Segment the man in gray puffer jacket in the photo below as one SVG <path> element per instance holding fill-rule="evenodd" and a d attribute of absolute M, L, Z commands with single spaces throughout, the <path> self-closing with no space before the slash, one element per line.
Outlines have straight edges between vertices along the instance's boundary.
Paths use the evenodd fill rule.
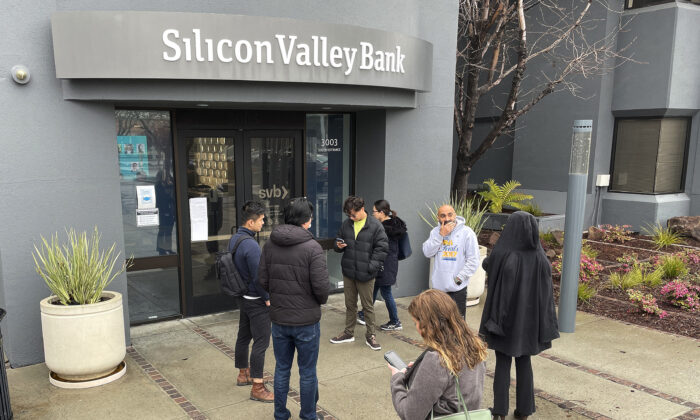
<path fill-rule="evenodd" d="M 327 302 L 330 286 L 324 252 L 308 230 L 311 224 L 313 206 L 304 198 L 295 198 L 284 209 L 285 224 L 274 228 L 269 240 L 263 248 L 258 271 L 259 283 L 270 295 L 270 314 L 273 345 L 276 362 L 274 378 L 274 417 L 278 420 L 286 420 L 292 416 L 286 406 L 291 368 L 296 348 L 299 369 L 301 409 L 299 417 L 304 420 L 316 419 L 316 403 L 318 399 L 318 384 L 316 370 L 320 341 L 320 331 L 321 305 Z"/>
<path fill-rule="evenodd" d="M 388 253 L 389 245 L 387 236 L 382 225 L 377 219 L 368 216 L 364 208 L 364 201 L 361 197 L 349 196 L 344 203 L 344 211 L 348 217 L 342 224 L 335 243 L 335 251 L 343 253 L 341 264 L 344 280 L 344 291 L 346 310 L 346 320 L 344 332 L 330 340 L 334 344 L 354 341 L 354 332 L 357 316 L 357 300 L 359 295 L 366 324 L 366 344 L 373 350 L 380 350 L 382 346 L 376 341 L 375 330 L 375 319 L 373 303 L 373 294 L 375 278 L 378 272 L 382 269 L 384 261 Z"/>

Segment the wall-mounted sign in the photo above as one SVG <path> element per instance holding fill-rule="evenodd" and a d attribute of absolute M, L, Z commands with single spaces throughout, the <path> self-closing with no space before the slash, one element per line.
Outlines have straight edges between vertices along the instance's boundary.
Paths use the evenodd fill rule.
<path fill-rule="evenodd" d="M 347 25 L 279 18 L 199 13 L 159 12 L 131 12 L 73 11 L 55 13 L 51 19 L 57 78 L 70 79 L 188 79 L 292 82 L 381 86 L 426 91 L 431 90 L 432 68 L 432 43 L 401 34 Z"/>
<path fill-rule="evenodd" d="M 261 199 L 284 199 L 289 195 L 289 190 L 283 185 L 278 187 L 275 183 L 271 187 L 267 188 L 260 188 L 258 191 L 258 197 Z"/>

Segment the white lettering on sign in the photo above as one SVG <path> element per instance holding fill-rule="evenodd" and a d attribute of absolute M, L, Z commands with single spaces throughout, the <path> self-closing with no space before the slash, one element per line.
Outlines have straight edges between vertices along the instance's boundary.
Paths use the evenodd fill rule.
<path fill-rule="evenodd" d="M 202 36 L 202 29 L 192 28 L 193 38 L 181 36 L 180 31 L 173 29 L 165 29 L 162 34 L 162 41 L 166 49 L 162 54 L 163 60 L 173 62 L 182 60 L 184 47 L 184 61 L 208 62 L 219 61 L 225 63 L 237 62 L 243 64 L 250 63 L 254 58 L 256 63 L 274 64 L 273 53 L 273 42 L 265 40 L 251 40 L 241 39 L 236 41 L 224 38 L 216 40 Z M 311 36 L 310 43 L 300 42 L 296 35 L 275 34 L 277 54 L 285 65 L 289 65 L 293 62 L 299 66 L 319 67 L 342 69 L 346 76 L 350 75 L 354 69 L 358 48 L 334 45 L 329 45 L 328 37 L 315 35 Z M 405 74 L 404 64 L 405 55 L 401 53 L 401 47 L 397 45 L 393 51 L 377 50 L 371 42 L 359 42 L 360 55 L 359 69 Z"/>
<path fill-rule="evenodd" d="M 270 199 L 275 198 L 280 199 L 284 199 L 288 196 L 289 192 L 285 186 L 278 187 L 274 184 L 269 188 L 260 188 L 258 192 L 259 199 Z"/>

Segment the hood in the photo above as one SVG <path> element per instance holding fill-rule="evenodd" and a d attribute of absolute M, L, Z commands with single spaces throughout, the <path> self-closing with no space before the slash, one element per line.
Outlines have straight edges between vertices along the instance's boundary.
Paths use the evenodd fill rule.
<path fill-rule="evenodd" d="M 392 217 L 381 222 L 387 235 L 391 239 L 396 239 L 401 236 L 406 230 L 406 226 L 404 221 L 397 216 L 396 217 Z"/>
<path fill-rule="evenodd" d="M 504 228 L 494 249 L 502 250 L 535 250 L 541 247 L 537 222 L 534 216 L 529 213 L 521 211 L 517 211 L 509 216 L 508 220 Z"/>
<path fill-rule="evenodd" d="M 313 235 L 307 230 L 301 227 L 295 225 L 283 224 L 284 225 L 279 225 L 274 228 L 270 236 L 270 240 L 277 245 L 282 246 L 293 246 L 313 239 Z"/>

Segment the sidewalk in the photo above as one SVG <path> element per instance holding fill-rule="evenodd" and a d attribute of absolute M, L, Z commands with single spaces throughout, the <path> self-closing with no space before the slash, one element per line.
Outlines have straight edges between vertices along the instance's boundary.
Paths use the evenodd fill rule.
<path fill-rule="evenodd" d="M 272 419 L 273 405 L 251 401 L 249 397 L 250 387 L 235 387 L 236 371 L 232 360 L 237 328 L 238 311 L 224 313 L 136 327 L 131 329 L 132 344 L 127 353 L 127 375 L 111 384 L 87 390 L 64 390 L 49 385 L 47 368 L 43 364 L 9 370 L 7 374 L 15 419 Z M 563 334 L 547 352 L 533 358 L 537 412 L 531 419 L 700 419 L 700 341 L 668 334 L 578 312 L 576 334 Z M 421 352 L 420 339 L 406 310 L 411 298 L 397 298 L 404 331 L 378 334 L 383 351 L 372 351 L 363 343 L 364 327 L 357 325 L 355 342 L 333 345 L 328 340 L 344 328 L 344 301 L 342 295 L 332 295 L 323 311 L 318 372 L 320 387 L 319 411 L 329 419 L 396 419 L 388 388 L 390 375 L 382 356 L 385 350 L 393 349 L 405 360 L 412 360 Z M 492 403 L 492 376 L 495 358 L 491 352 L 484 392 L 484 408 Z M 292 372 L 289 406 L 295 420 L 300 406 L 294 400 L 298 386 L 298 375 L 295 367 Z M 467 309 L 467 322 L 478 329 L 482 306 Z M 266 356 L 266 375 L 274 372 L 274 356 L 271 345 Z M 376 303 L 379 325 L 388 319 L 383 302 Z M 515 396 L 511 386 L 511 420 Z"/>

